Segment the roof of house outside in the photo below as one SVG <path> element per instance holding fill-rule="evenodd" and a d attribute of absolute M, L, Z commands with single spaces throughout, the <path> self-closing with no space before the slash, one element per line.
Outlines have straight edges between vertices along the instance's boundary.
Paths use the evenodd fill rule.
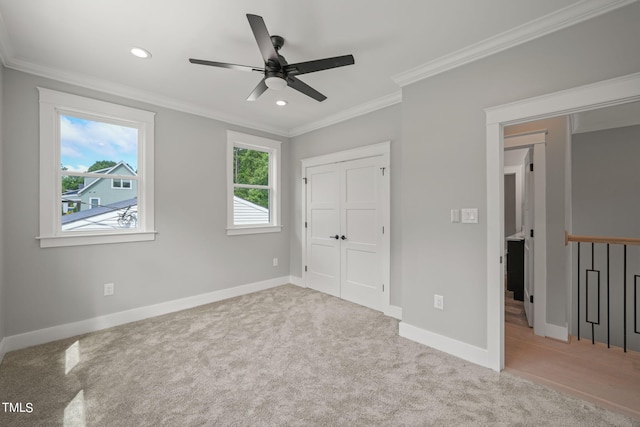
<path fill-rule="evenodd" d="M 103 206 L 98 206 L 93 208 L 72 213 L 62 216 L 62 223 L 63 225 L 83 220 L 108 213 L 114 213 L 114 216 L 117 216 L 117 211 L 125 209 L 129 207 L 137 207 L 137 198 L 132 198 L 130 199 L 124 200 Z"/>

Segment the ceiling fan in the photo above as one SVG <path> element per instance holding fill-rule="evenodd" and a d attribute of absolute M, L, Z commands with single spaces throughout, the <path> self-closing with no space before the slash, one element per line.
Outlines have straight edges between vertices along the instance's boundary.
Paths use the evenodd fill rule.
<path fill-rule="evenodd" d="M 270 36 L 262 17 L 257 15 L 247 14 L 248 20 L 265 63 L 264 68 L 202 60 L 190 58 L 189 61 L 194 64 L 206 65 L 243 71 L 256 71 L 264 73 L 264 77 L 248 97 L 246 101 L 254 101 L 268 89 L 280 90 L 288 86 L 320 102 L 325 100 L 327 97 L 300 80 L 295 76 L 354 64 L 354 55 L 347 55 L 291 64 L 288 64 L 284 57 L 278 53 L 284 44 L 284 38 L 276 35 Z"/>

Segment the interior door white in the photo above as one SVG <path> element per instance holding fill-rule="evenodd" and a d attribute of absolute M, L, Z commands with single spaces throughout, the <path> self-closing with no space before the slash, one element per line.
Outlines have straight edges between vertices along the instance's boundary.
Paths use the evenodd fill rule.
<path fill-rule="evenodd" d="M 525 163 L 523 205 L 523 227 L 525 240 L 524 243 L 524 304 L 525 312 L 529 326 L 533 327 L 534 312 L 532 300 L 534 287 L 534 239 L 531 235 L 531 231 L 534 227 L 535 183 L 534 176 L 535 170 L 531 170 L 533 154 L 533 149 L 529 149 L 525 158 Z"/>
<path fill-rule="evenodd" d="M 337 164 L 324 165 L 306 168 L 307 187 L 306 196 L 306 248 L 307 260 L 306 285 L 315 290 L 340 297 L 340 260 L 341 252 L 339 236 L 340 232 L 340 177 Z"/>
<path fill-rule="evenodd" d="M 384 219 L 383 198 L 383 177 L 384 157 L 376 156 L 367 158 L 306 168 L 307 187 L 306 192 L 306 283 L 308 287 L 378 310 L 383 308 L 383 230 Z"/>
<path fill-rule="evenodd" d="M 372 157 L 348 162 L 340 164 L 341 188 L 341 298 L 378 310 L 382 308 L 382 245 L 383 225 L 382 193 L 381 188 L 383 176 L 383 157 Z"/>

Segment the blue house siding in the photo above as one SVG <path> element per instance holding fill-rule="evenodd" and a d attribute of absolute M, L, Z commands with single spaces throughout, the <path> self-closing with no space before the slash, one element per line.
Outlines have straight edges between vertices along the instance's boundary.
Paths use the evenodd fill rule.
<path fill-rule="evenodd" d="M 92 208 L 91 203 L 92 199 L 97 199 L 100 206 L 104 206 L 119 202 L 123 200 L 137 198 L 137 180 L 131 180 L 131 188 L 126 188 L 122 187 L 118 188 L 113 186 L 113 178 L 109 177 L 95 179 L 89 179 L 85 181 L 86 185 L 78 193 L 81 203 L 80 212 Z M 118 175 L 135 176 L 135 172 L 121 162 L 112 168 L 104 171 L 105 175 Z"/>

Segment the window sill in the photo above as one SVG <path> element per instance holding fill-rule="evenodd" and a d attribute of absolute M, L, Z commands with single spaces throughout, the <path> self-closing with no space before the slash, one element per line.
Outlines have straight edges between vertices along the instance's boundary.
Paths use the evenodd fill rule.
<path fill-rule="evenodd" d="M 257 226 L 247 227 L 227 228 L 227 235 L 231 236 L 232 235 L 241 235 L 252 234 L 269 233 L 280 232 L 283 226 Z"/>
<path fill-rule="evenodd" d="M 40 247 L 44 248 L 74 246 L 102 244 L 138 242 L 145 241 L 151 241 L 155 240 L 156 231 L 145 232 L 141 231 L 139 232 L 113 233 L 107 234 L 82 234 L 51 236 L 44 236 L 36 237 L 40 242 Z"/>

